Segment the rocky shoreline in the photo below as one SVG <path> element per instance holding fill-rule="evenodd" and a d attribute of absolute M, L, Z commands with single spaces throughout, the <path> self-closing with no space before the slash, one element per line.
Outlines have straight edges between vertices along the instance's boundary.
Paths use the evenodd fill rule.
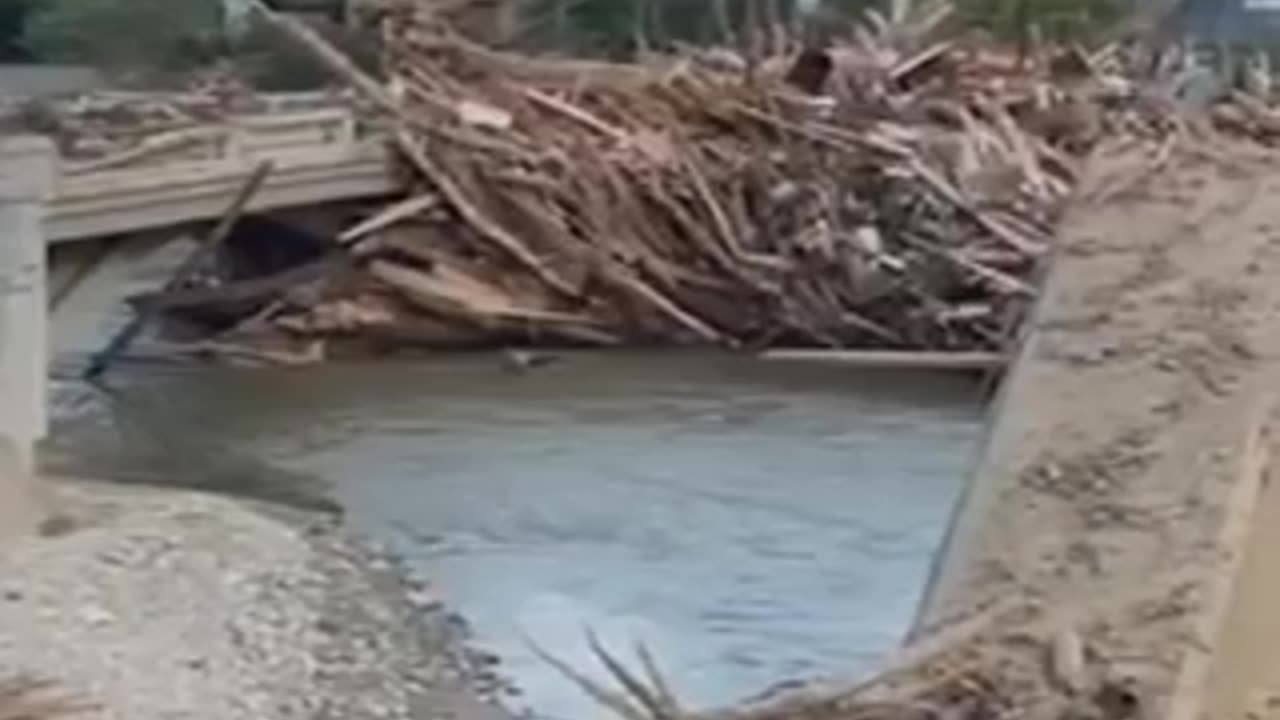
<path fill-rule="evenodd" d="M 426 587 L 407 578 L 394 558 L 351 536 L 335 516 L 181 490 L 64 481 L 57 485 L 59 521 L 44 535 L 6 544 L 0 552 L 0 670 L 6 675 L 45 678 L 92 709 L 79 717 L 105 720 L 149 718 L 208 720 L 308 718 L 354 720 L 425 718 L 444 720 L 508 720 L 500 696 L 510 691 L 496 670 L 496 659 L 468 648 L 466 624 Z"/>

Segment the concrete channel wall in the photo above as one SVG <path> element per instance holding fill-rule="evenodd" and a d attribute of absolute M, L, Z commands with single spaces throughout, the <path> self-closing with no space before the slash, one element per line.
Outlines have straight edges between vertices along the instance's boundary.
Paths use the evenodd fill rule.
<path fill-rule="evenodd" d="M 47 337 L 46 248 L 43 233 L 44 205 L 52 195 L 56 152 L 51 142 L 37 137 L 0 138 L 0 534 L 25 531 L 41 522 L 39 490 L 34 478 L 34 447 L 48 431 L 46 387 Z"/>
<path fill-rule="evenodd" d="M 1277 592 L 1266 558 L 1248 557 L 1251 545 L 1265 553 L 1266 537 L 1253 529 L 1254 516 L 1270 517 L 1263 493 L 1280 373 L 1280 208 L 1280 174 L 1273 160 L 1223 150 L 1219 159 L 1182 152 L 1161 160 L 1136 152 L 1100 155 L 1070 212 L 1043 298 L 1006 385 L 921 613 L 917 637 L 1013 597 L 1032 597 L 1065 614 L 1105 613 L 1109 621 L 1079 626 L 1119 628 L 1084 640 L 1097 655 L 1123 655 L 1137 667 L 1164 717 L 1195 718 L 1208 707 L 1241 712 L 1266 690 L 1280 689 L 1279 622 L 1264 621 L 1259 609 Z M 1251 673 L 1223 670 L 1240 665 Z"/>
<path fill-rule="evenodd" d="M 0 64 L 0 95 L 40 98 L 86 92 L 106 87 L 108 83 L 99 71 L 89 66 L 53 65 Z"/>

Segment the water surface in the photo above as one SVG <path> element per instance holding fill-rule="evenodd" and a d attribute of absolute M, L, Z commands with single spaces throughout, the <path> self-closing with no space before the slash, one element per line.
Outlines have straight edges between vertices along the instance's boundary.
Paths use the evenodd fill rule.
<path fill-rule="evenodd" d="M 600 714 L 529 649 L 530 640 L 556 655 L 590 667 L 584 632 L 588 627 L 621 653 L 640 640 L 654 652 L 683 697 L 696 706 L 732 702 L 784 679 L 863 672 L 897 644 L 909 623 L 979 432 L 981 412 L 975 383 L 957 376 L 872 372 L 720 356 L 629 354 L 575 355 L 531 373 L 513 373 L 492 356 L 277 371 L 129 372 L 115 378 L 122 391 L 120 429 L 103 435 L 100 416 L 86 415 L 63 440 L 81 457 L 134 478 L 153 474 L 244 491 L 265 483 L 322 487 L 347 509 L 354 525 L 390 545 L 472 622 L 480 644 L 496 651 L 539 715 L 579 719 Z M 260 473 L 259 461 L 286 472 Z"/>

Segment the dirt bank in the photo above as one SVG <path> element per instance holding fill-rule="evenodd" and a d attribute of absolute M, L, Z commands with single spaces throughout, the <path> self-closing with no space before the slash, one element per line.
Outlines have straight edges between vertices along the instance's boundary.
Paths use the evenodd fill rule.
<path fill-rule="evenodd" d="M 66 482 L 57 488 L 63 517 L 52 535 L 18 541 L 0 549 L 0 670 L 50 679 L 95 707 L 85 718 L 184 718 L 213 720 L 287 718 L 375 719 L 420 717 L 500 720 L 508 716 L 493 703 L 503 684 L 485 658 L 465 649 L 465 624 L 447 611 L 428 589 L 404 581 L 393 561 L 347 537 L 334 519 L 189 492 Z"/>

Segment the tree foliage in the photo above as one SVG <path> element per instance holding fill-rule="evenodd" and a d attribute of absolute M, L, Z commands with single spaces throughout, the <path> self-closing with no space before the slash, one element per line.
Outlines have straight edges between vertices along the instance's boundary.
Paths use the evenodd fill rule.
<path fill-rule="evenodd" d="M 274 33 L 252 23 L 247 34 L 233 41 L 224 36 L 223 0 L 0 0 L 0 61 L 40 59 L 51 62 L 83 63 L 142 77 L 180 73 L 220 57 L 235 56 L 253 78 L 274 89 L 314 86 L 327 78 L 314 59 Z M 801 6 L 818 6 L 821 10 L 808 18 L 808 25 L 854 20 L 869 8 L 886 9 L 894 0 L 512 0 L 520 2 L 521 43 L 534 49 L 625 58 L 641 48 L 665 49 L 676 43 L 729 44 L 740 43 L 745 26 L 779 23 L 800 27 Z M 1026 39 L 1032 27 L 1047 39 L 1080 39 L 1118 19 L 1137 0 L 953 0 L 963 23 L 980 26 L 1007 40 Z M 337 40 L 370 67 L 376 65 L 376 33 L 349 33 L 333 28 Z"/>
<path fill-rule="evenodd" d="M 1080 40 L 1114 23 L 1127 13 L 1132 3 L 1125 0 L 957 0 L 957 6 L 963 21 L 991 30 L 996 36 L 1009 40 L 1022 38 L 1033 29 L 1047 40 Z"/>
<path fill-rule="evenodd" d="M 552 45 L 566 51 L 609 54 L 615 55 L 633 50 L 642 43 L 660 47 L 675 42 L 701 44 L 724 44 L 740 36 L 743 29 L 752 21 L 762 26 L 777 24 L 791 25 L 797 22 L 803 2 L 798 0 L 526 0 L 524 7 L 525 24 L 533 30 L 532 35 L 544 45 Z M 888 0 L 824 0 L 820 5 L 825 15 L 841 14 L 851 18 L 870 8 L 883 6 Z"/>
<path fill-rule="evenodd" d="M 33 5 L 33 0 L 0 0 L 0 62 L 26 61 L 31 59 L 31 55 L 24 45 L 22 37 L 27 17 Z"/>
<path fill-rule="evenodd" d="M 222 42 L 223 17 L 221 0 L 38 0 L 26 18 L 23 40 L 26 47 L 45 61 L 91 64 L 105 69 L 130 71 L 183 70 L 207 61 L 218 52 Z"/>
<path fill-rule="evenodd" d="M 624 54 L 644 41 L 659 46 L 673 42 L 702 43 L 724 43 L 740 32 L 752 17 L 762 24 L 797 22 L 799 0 L 525 0 L 524 17 L 539 44 L 573 52 Z M 1129 9 L 1134 0 L 954 0 L 960 22 L 987 29 L 1004 40 L 1022 39 L 1034 28 L 1041 37 L 1055 40 L 1080 39 L 1116 21 Z M 870 9 L 887 11 L 891 0 L 822 0 L 809 23 L 841 19 L 853 21 Z"/>
<path fill-rule="evenodd" d="M 262 90 L 283 92 L 315 89 L 332 83 L 335 79 L 329 70 L 312 52 L 261 19 L 256 17 L 249 20 L 244 32 L 231 43 L 230 55 L 240 73 L 256 87 Z M 377 75 L 380 70 L 380 43 L 376 33 L 345 28 L 331 22 L 315 22 L 311 27 L 368 74 Z"/>

